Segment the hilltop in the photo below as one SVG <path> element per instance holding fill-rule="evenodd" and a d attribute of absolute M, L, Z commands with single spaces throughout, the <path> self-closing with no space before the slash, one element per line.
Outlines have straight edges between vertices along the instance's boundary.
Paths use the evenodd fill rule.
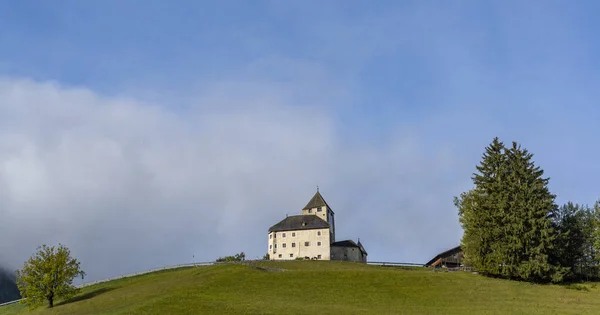
<path fill-rule="evenodd" d="M 168 270 L 104 283 L 87 287 L 71 301 L 61 302 L 52 310 L 41 308 L 29 313 L 24 305 L 12 305 L 0 308 L 1 315 L 18 314 L 216 314 L 458 314 L 593 314 L 600 308 L 600 290 L 594 284 L 565 286 L 553 285 L 537 285 L 521 282 L 487 278 L 468 272 L 436 272 L 423 268 L 380 267 L 346 262 L 311 261 L 292 261 L 288 262 L 262 262 L 249 265 L 229 264 Z"/>
<path fill-rule="evenodd" d="M 19 290 L 15 282 L 15 277 L 9 272 L 0 267 L 0 303 L 3 303 L 9 301 L 15 300 L 20 298 Z"/>

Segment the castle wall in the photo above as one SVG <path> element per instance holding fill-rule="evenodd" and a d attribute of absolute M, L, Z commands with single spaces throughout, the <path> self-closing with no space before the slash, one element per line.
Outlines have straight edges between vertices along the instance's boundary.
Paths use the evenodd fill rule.
<path fill-rule="evenodd" d="M 321 260 L 330 260 L 330 236 L 329 229 L 312 229 L 308 230 L 299 230 L 272 232 L 268 234 L 269 240 L 268 239 L 269 248 L 268 252 L 271 260 L 294 260 L 298 257 L 307 257 L 311 258 L 315 257 Z M 308 247 L 306 243 L 308 241 Z"/>
<path fill-rule="evenodd" d="M 329 219 L 327 214 L 329 210 L 327 207 L 323 206 L 321 207 L 306 209 L 302 210 L 302 214 L 305 215 L 316 215 L 325 221 L 329 223 L 331 223 Z M 321 209 L 320 211 L 318 210 Z"/>
<path fill-rule="evenodd" d="M 303 209 L 302 211 L 302 215 L 315 215 L 322 219 L 330 224 L 330 241 L 331 243 L 335 242 L 335 218 L 333 213 L 330 208 L 329 208 L 325 206 L 321 206 L 323 207 L 319 207 L 307 209 Z"/>

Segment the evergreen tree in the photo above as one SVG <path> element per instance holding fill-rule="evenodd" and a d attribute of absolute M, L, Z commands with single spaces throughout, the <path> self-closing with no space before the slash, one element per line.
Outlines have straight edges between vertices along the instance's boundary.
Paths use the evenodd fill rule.
<path fill-rule="evenodd" d="M 501 213 L 506 207 L 506 192 L 503 186 L 507 170 L 507 160 L 504 151 L 504 145 L 498 138 L 494 138 L 493 142 L 487 147 L 483 155 L 481 164 L 477 166 L 478 173 L 473 174 L 472 179 L 476 187 L 465 193 L 461 194 L 460 198 L 455 198 L 455 204 L 459 210 L 459 219 L 464 230 L 461 246 L 465 255 L 465 262 L 483 274 L 497 275 L 501 274 L 502 256 L 502 246 L 499 245 L 504 235 L 501 222 L 502 218 Z"/>
<path fill-rule="evenodd" d="M 509 209 L 506 219 L 508 225 L 506 229 L 509 240 L 506 244 L 508 251 L 508 274 L 529 281 L 549 280 L 560 281 L 567 270 L 555 264 L 551 264 L 549 259 L 552 252 L 554 243 L 558 235 L 552 225 L 552 221 L 557 211 L 557 207 L 554 201 L 556 196 L 551 194 L 548 188 L 549 178 L 543 178 L 543 170 L 532 161 L 533 155 L 514 141 L 512 147 L 507 152 L 510 166 L 507 187 L 510 196 Z"/>
<path fill-rule="evenodd" d="M 594 245 L 595 221 L 594 210 L 587 206 L 582 206 L 577 217 L 579 220 L 583 241 L 582 240 L 580 259 L 576 264 L 575 270 L 575 274 L 583 279 L 590 280 L 598 279 L 598 270 L 599 262 L 596 256 L 597 251 L 595 250 Z"/>
<path fill-rule="evenodd" d="M 521 279 L 529 281 L 560 281 L 566 270 L 549 261 L 557 234 L 552 225 L 552 220 L 556 213 L 557 208 L 554 202 L 555 196 L 550 193 L 547 185 L 549 180 L 543 177 L 543 171 L 532 162 L 533 155 L 514 142 L 510 149 L 505 148 L 503 143 L 494 137 L 493 142 L 488 146 L 476 173 L 472 177 L 475 188 L 455 199 L 455 203 L 459 210 L 459 218 L 464 230 L 462 244 L 467 262 L 478 271 L 487 275 Z"/>
<path fill-rule="evenodd" d="M 592 239 L 591 243 L 592 243 L 594 259 L 597 261 L 600 261 L 600 199 L 594 205 L 592 215 Z"/>
<path fill-rule="evenodd" d="M 595 277 L 593 267 L 595 264 L 594 253 L 590 251 L 592 244 L 593 218 L 591 210 L 588 206 L 576 204 L 569 202 L 559 208 L 553 224 L 557 232 L 552 259 L 553 262 L 562 266 L 570 268 L 570 272 L 567 276 L 568 280 L 585 279 L 589 279 Z"/>

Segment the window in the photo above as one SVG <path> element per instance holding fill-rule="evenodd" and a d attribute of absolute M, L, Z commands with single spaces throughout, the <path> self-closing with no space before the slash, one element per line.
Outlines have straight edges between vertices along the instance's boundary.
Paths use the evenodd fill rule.
<path fill-rule="evenodd" d="M 295 237 L 295 232 L 293 232 L 292 235 L 292 237 Z"/>
<path fill-rule="evenodd" d="M 286 238 L 284 237 L 286 237 L 286 233 L 282 233 L 282 237 Z"/>
<path fill-rule="evenodd" d="M 277 244 L 276 245 L 275 243 L 274 248 L 277 248 Z"/>
<path fill-rule="evenodd" d="M 272 239 L 273 235 L 271 233 L 269 236 L 269 239 Z"/>
<path fill-rule="evenodd" d="M 317 210 L 319 212 L 323 211 L 322 210 L 322 207 L 318 207 Z"/>
<path fill-rule="evenodd" d="M 277 234 L 275 233 L 274 233 L 274 237 L 275 239 Z"/>
<path fill-rule="evenodd" d="M 321 246 L 321 242 L 317 242 L 317 246 Z M 284 245 L 284 247 L 285 247 L 285 246 Z"/>
<path fill-rule="evenodd" d="M 284 248 L 286 248 L 286 243 L 283 243 L 282 246 Z"/>
<path fill-rule="evenodd" d="M 291 243 L 291 247 L 296 247 L 296 243 Z"/>
<path fill-rule="evenodd" d="M 293 253 L 288 256 L 292 258 L 293 258 Z"/>
<path fill-rule="evenodd" d="M 317 257 L 318 259 L 322 259 L 320 258 L 323 256 L 319 255 Z"/>
<path fill-rule="evenodd" d="M 317 234 L 319 237 L 321 235 L 321 231 L 318 231 Z"/>
<path fill-rule="evenodd" d="M 272 249 L 272 245 L 269 245 L 269 249 Z"/>
<path fill-rule="evenodd" d="M 282 258 L 282 254 L 279 254 L 278 257 L 281 258 Z"/>
<path fill-rule="evenodd" d="M 304 246 L 310 246 L 310 242 L 306 242 L 305 241 Z"/>
<path fill-rule="evenodd" d="M 308 213 L 312 213 L 312 209 L 308 209 Z"/>

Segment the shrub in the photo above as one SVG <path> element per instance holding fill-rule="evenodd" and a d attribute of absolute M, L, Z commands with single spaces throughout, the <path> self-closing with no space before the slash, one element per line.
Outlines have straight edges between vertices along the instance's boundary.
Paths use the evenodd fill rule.
<path fill-rule="evenodd" d="M 236 254 L 233 256 L 220 257 L 215 261 L 218 262 L 235 262 L 244 261 L 245 259 L 245 254 L 246 253 L 242 252 L 238 254 Z"/>

